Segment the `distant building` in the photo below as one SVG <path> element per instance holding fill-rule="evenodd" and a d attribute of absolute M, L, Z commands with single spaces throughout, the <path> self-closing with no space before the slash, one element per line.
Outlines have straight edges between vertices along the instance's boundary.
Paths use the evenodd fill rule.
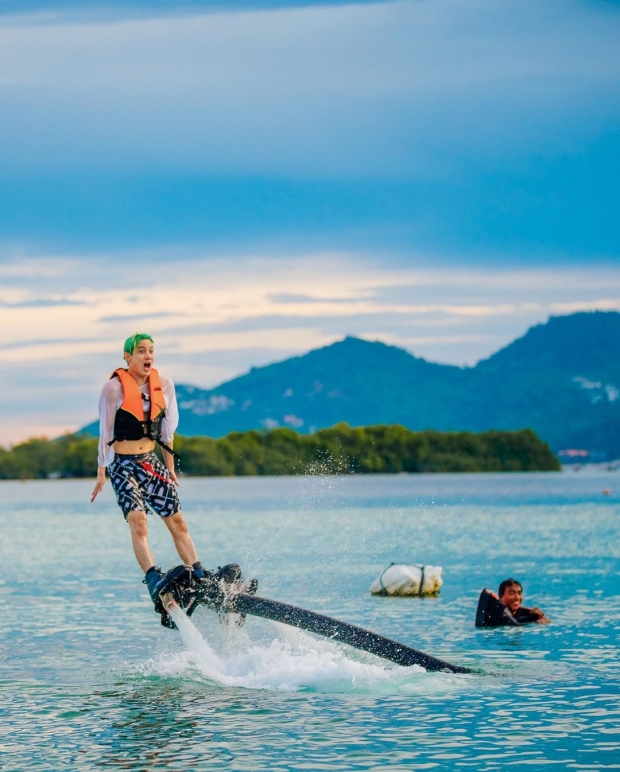
<path fill-rule="evenodd" d="M 600 451 L 592 451 L 584 449 L 565 449 L 558 451 L 557 455 L 562 464 L 589 463 L 599 463 L 607 460 L 607 453 Z"/>

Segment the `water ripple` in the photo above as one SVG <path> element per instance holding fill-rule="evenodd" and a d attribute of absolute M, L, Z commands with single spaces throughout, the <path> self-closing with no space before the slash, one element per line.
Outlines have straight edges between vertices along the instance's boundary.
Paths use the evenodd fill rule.
<path fill-rule="evenodd" d="M 301 604 L 374 629 L 442 657 L 476 666 L 476 675 L 427 674 L 418 668 L 399 668 L 343 646 L 260 620 L 248 620 L 244 628 L 226 626 L 202 609 L 194 618 L 200 637 L 186 637 L 158 628 L 129 548 L 127 529 L 109 496 L 97 510 L 87 504 L 88 484 L 67 482 L 3 485 L 0 599 L 5 610 L 0 639 L 3 668 L 0 684 L 0 763 L 7 772 L 29 770 L 242 770 L 540 769 L 546 766 L 579 770 L 620 769 L 620 678 L 618 638 L 620 627 L 620 504 L 600 497 L 601 480 L 554 475 L 484 475 L 321 480 L 187 481 L 183 500 L 203 561 L 214 565 L 234 559 L 259 576 L 264 594 Z M 478 591 L 511 572 L 523 579 L 527 596 L 547 610 L 554 623 L 522 629 L 477 630 L 471 625 Z M 442 564 L 446 582 L 438 599 L 372 599 L 367 590 L 374 576 L 393 559 Z M 175 562 L 166 530 L 153 520 L 153 546 L 165 565 Z"/>

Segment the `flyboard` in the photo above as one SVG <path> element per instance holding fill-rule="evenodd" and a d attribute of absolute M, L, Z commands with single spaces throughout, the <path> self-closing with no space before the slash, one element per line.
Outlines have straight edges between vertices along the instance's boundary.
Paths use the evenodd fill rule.
<path fill-rule="evenodd" d="M 169 627 L 176 627 L 168 612 L 175 603 L 190 617 L 201 604 L 223 615 L 230 613 L 240 614 L 242 621 L 248 614 L 287 624 L 352 646 L 404 666 L 419 665 L 430 671 L 441 671 L 455 673 L 472 673 L 469 668 L 451 664 L 408 646 L 360 627 L 291 605 L 261 597 L 256 594 L 258 583 L 253 579 L 247 585 L 243 579 L 241 570 L 237 564 L 228 564 L 203 579 L 197 579 L 191 568 L 183 565 L 175 567 L 166 573 L 158 585 L 159 601 L 156 605 L 156 611 L 161 614 L 162 625 Z"/>

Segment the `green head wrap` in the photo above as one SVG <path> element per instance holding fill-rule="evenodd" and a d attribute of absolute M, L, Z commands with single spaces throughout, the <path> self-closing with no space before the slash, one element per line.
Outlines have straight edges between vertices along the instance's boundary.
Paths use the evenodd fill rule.
<path fill-rule="evenodd" d="M 134 351 L 138 346 L 141 341 L 146 339 L 154 343 L 153 339 L 150 335 L 142 333 L 137 333 L 128 338 L 125 342 L 124 347 L 124 353 L 133 356 Z"/>

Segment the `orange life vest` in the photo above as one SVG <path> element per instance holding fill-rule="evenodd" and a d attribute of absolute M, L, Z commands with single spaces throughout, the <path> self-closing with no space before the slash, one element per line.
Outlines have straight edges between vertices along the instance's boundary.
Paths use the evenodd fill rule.
<path fill-rule="evenodd" d="M 114 429 L 114 438 L 110 444 L 124 440 L 140 440 L 144 438 L 148 438 L 161 443 L 161 422 L 165 415 L 165 403 L 163 391 L 158 371 L 153 368 L 149 376 L 150 411 L 145 415 L 142 396 L 138 384 L 126 369 L 119 368 L 112 374 L 111 378 L 118 377 L 121 383 L 123 394 L 123 401 L 115 416 Z"/>

